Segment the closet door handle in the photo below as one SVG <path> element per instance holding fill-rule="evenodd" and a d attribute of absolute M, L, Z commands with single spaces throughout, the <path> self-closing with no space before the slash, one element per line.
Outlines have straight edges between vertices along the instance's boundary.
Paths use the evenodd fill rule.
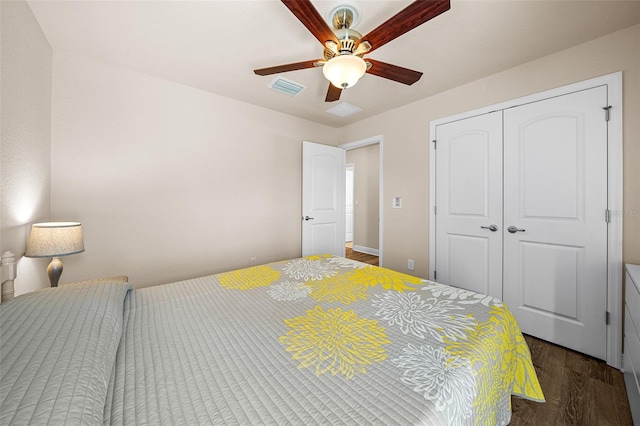
<path fill-rule="evenodd" d="M 314 218 L 307 216 L 306 215 L 303 219 L 307 221 L 311 220 L 315 219 Z"/>
<path fill-rule="evenodd" d="M 492 224 L 488 226 L 481 226 L 482 229 L 487 229 L 493 232 L 496 232 L 498 230 L 498 226 L 494 224 Z"/>
<path fill-rule="evenodd" d="M 507 229 L 508 232 L 512 233 L 521 232 L 525 232 L 525 229 L 520 229 L 515 226 L 509 226 Z"/>

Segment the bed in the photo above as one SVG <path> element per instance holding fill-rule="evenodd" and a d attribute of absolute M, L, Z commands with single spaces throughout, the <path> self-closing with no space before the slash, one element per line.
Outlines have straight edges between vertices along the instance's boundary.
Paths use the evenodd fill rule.
<path fill-rule="evenodd" d="M 163 285 L 135 290 L 127 283 L 113 282 L 74 284 L 24 294 L 0 305 L 0 424 L 115 424 L 119 425 L 200 424 L 357 424 L 500 425 L 510 423 L 512 395 L 542 402 L 543 398 L 526 343 L 510 311 L 497 299 L 339 257 L 310 256 Z"/>

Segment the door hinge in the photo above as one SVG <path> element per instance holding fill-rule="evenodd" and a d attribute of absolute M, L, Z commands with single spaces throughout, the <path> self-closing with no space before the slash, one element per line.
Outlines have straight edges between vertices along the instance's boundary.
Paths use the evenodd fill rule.
<path fill-rule="evenodd" d="M 610 223 L 611 219 L 611 210 L 607 209 L 605 211 L 605 221 L 606 223 Z"/>
<path fill-rule="evenodd" d="M 605 111 L 605 121 L 610 121 L 610 111 L 612 107 L 613 106 L 602 107 Z"/>
<path fill-rule="evenodd" d="M 432 140 L 433 144 L 434 144 L 433 147 L 434 145 L 434 150 L 438 149 L 437 148 L 437 142 L 436 140 Z"/>
<path fill-rule="evenodd" d="M 606 321 L 606 325 L 609 325 L 610 323 L 610 312 L 608 311 L 606 311 L 605 319 Z"/>
<path fill-rule="evenodd" d="M 438 280 L 437 279 L 437 273 L 435 269 L 434 271 L 434 281 Z"/>

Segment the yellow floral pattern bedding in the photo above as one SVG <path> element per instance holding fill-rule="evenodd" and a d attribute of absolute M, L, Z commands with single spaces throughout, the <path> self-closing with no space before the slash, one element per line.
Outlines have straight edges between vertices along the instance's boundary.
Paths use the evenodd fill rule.
<path fill-rule="evenodd" d="M 300 369 L 319 377 L 328 374 L 356 381 L 377 363 L 391 363 L 397 373 L 396 379 L 422 396 L 431 409 L 443 413 L 454 425 L 471 424 L 493 425 L 504 423 L 505 409 L 510 411 L 510 399 L 504 395 L 514 395 L 542 402 L 544 398 L 531 361 L 529 350 L 516 322 L 507 307 L 494 298 L 350 260 L 331 256 L 313 256 L 215 275 L 220 285 L 229 291 L 263 292 L 265 303 L 291 304 L 290 317 L 281 318 L 286 331 L 276 338 Z"/>

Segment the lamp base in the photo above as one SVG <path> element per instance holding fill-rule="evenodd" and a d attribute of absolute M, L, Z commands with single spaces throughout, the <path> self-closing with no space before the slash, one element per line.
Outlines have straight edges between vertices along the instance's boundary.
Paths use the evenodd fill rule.
<path fill-rule="evenodd" d="M 57 287 L 60 278 L 63 271 L 63 265 L 61 261 L 58 257 L 53 257 L 47 268 L 48 276 L 52 287 Z"/>

